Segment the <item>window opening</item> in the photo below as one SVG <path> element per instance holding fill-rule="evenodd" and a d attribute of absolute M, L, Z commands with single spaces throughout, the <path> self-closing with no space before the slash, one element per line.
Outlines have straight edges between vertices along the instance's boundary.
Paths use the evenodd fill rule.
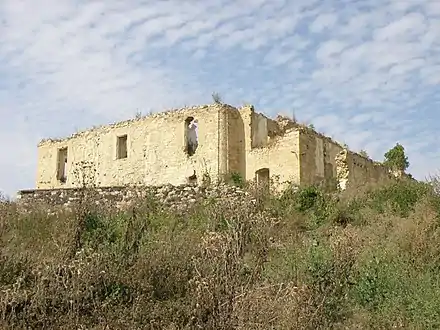
<path fill-rule="evenodd" d="M 193 117 L 187 117 L 185 121 L 185 150 L 188 155 L 189 156 L 193 156 L 195 153 L 198 147 L 198 120 Z"/>
<path fill-rule="evenodd" d="M 58 150 L 58 159 L 57 174 L 57 178 L 61 183 L 65 183 L 67 180 L 67 161 L 68 151 L 67 147 Z"/>
<path fill-rule="evenodd" d="M 117 137 L 117 159 L 120 159 L 127 158 L 127 135 L 125 135 Z"/>

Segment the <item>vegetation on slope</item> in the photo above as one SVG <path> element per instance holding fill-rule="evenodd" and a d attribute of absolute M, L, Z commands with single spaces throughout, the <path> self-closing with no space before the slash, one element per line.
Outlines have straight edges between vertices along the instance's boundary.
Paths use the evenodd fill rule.
<path fill-rule="evenodd" d="M 152 199 L 145 200 L 129 211 L 114 214 L 92 207 L 93 201 L 84 204 L 74 212 L 51 216 L 37 206 L 30 214 L 20 214 L 15 203 L 0 202 L 0 328 L 61 329 L 386 329 L 398 328 L 436 329 L 440 328 L 440 198 L 429 184 L 405 181 L 362 192 L 348 192 L 338 195 L 310 187 L 294 192 L 289 190 L 280 197 L 257 195 L 256 201 L 248 200 L 244 206 L 232 205 L 230 201 L 211 200 L 184 215 L 176 215 L 163 209 Z"/>

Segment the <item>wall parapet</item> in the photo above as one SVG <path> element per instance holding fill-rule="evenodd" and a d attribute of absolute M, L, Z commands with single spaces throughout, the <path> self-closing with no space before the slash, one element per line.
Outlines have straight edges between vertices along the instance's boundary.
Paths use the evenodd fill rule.
<path fill-rule="evenodd" d="M 54 138 L 45 138 L 39 141 L 38 146 L 42 146 L 48 144 L 63 142 L 90 134 L 99 134 L 105 131 L 112 130 L 118 128 L 122 128 L 130 125 L 135 122 L 141 122 L 147 119 L 167 118 L 186 115 L 184 114 L 195 111 L 204 111 L 210 108 L 216 109 L 221 108 L 238 110 L 231 105 L 225 104 L 203 104 L 201 105 L 189 106 L 185 107 L 168 109 L 160 112 L 140 116 L 122 121 L 115 122 L 109 124 L 97 125 L 93 127 L 78 131 L 66 137 Z"/>

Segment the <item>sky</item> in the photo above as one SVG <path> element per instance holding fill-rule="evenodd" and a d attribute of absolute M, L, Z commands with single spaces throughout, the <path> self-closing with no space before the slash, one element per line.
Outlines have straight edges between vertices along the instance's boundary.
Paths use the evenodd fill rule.
<path fill-rule="evenodd" d="M 38 141 L 47 137 L 63 137 L 92 126 L 133 118 L 139 112 L 146 114 L 176 107 L 212 103 L 212 94 L 217 92 L 225 103 L 236 106 L 251 102 L 257 111 L 270 116 L 294 114 L 299 121 L 314 125 L 317 130 L 349 146 L 354 151 L 365 149 L 373 159 L 381 161 L 385 152 L 398 142 L 404 146 L 410 162 L 409 171 L 419 180 L 436 173 L 440 167 L 440 148 L 437 139 L 440 116 L 440 0 L 172 0 L 104 0 L 0 0 L 0 135 L 2 149 L 0 159 L 0 192 L 14 196 L 17 190 L 35 188 Z"/>

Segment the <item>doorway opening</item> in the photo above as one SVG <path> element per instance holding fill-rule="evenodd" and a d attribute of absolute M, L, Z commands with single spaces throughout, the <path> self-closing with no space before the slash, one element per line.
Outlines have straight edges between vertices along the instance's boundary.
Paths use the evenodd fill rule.
<path fill-rule="evenodd" d="M 261 168 L 255 172 L 255 176 L 257 187 L 260 189 L 267 190 L 269 189 L 270 177 L 270 173 L 268 168 Z"/>

